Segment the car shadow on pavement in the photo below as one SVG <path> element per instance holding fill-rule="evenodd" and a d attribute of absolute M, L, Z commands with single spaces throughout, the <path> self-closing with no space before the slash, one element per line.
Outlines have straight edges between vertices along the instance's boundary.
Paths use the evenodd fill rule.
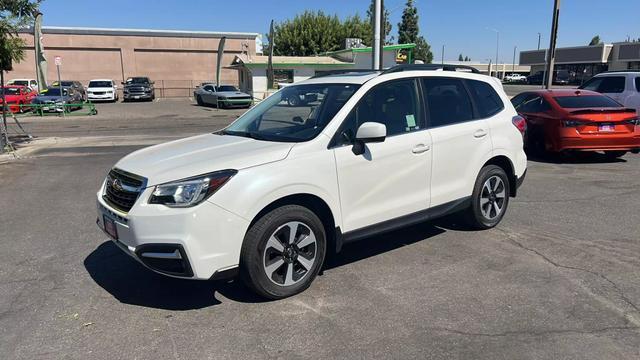
<path fill-rule="evenodd" d="M 126 254 L 110 241 L 105 241 L 85 258 L 84 265 L 92 279 L 101 287 L 122 303 L 166 310 L 189 310 L 205 308 L 223 303 L 216 298 L 216 292 L 230 300 L 246 303 L 256 303 L 269 301 L 258 296 L 245 287 L 239 279 L 227 281 L 200 281 L 172 278 L 158 274 L 148 269 Z M 447 227 L 425 222 L 413 226 L 373 236 L 345 246 L 340 253 L 329 255 L 322 271 L 343 266 L 431 238 L 445 232 Z"/>
<path fill-rule="evenodd" d="M 430 222 L 424 222 L 415 225 L 362 239 L 356 242 L 345 245 L 342 249 L 340 253 L 330 255 L 326 262 L 323 270 L 328 270 L 369 258 L 409 245 L 431 238 L 445 232 L 446 230 L 437 226 Z"/>
<path fill-rule="evenodd" d="M 577 153 L 563 154 L 549 154 L 527 153 L 527 157 L 529 161 L 541 163 L 560 164 L 590 164 L 613 163 L 623 163 L 628 161 L 623 158 L 610 158 L 601 153 L 591 152 L 575 152 Z M 637 156 L 634 154 L 628 154 L 625 156 Z"/>
<path fill-rule="evenodd" d="M 105 241 L 84 259 L 84 265 L 89 274 L 95 282 L 121 302 L 128 304 L 168 310 L 190 310 L 203 308 L 221 304 L 214 294 L 218 292 L 227 298 L 241 302 L 255 303 L 264 301 L 244 287 L 239 281 L 228 282 L 214 281 L 200 281 L 172 278 L 155 273 L 148 269 L 126 254 L 110 241 Z"/>

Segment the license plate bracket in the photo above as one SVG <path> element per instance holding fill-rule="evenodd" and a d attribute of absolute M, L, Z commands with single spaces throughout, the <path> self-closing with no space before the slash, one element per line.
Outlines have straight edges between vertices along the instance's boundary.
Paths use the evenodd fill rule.
<path fill-rule="evenodd" d="M 115 240 L 119 240 L 118 239 L 117 227 L 115 221 L 106 215 L 103 215 L 103 223 L 105 232 Z"/>
<path fill-rule="evenodd" d="M 601 132 L 611 132 L 615 131 L 615 125 L 613 124 L 600 124 L 598 127 L 598 131 Z"/>

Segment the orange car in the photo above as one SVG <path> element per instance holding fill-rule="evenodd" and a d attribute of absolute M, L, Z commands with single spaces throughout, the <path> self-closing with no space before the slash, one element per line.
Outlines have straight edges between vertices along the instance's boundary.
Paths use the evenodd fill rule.
<path fill-rule="evenodd" d="M 599 93 L 585 90 L 565 89 L 555 90 L 538 90 L 521 93 L 512 99 L 512 103 L 521 116 L 525 117 L 527 124 L 527 133 L 525 139 L 525 147 L 543 152 L 584 151 L 603 151 L 607 157 L 614 158 L 622 156 L 628 152 L 640 153 L 640 121 L 634 109 L 628 109 L 612 99 Z"/>

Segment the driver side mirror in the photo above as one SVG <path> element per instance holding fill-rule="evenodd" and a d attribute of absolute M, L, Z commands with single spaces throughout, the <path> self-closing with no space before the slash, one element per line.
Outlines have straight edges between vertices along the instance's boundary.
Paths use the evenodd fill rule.
<path fill-rule="evenodd" d="M 365 122 L 358 128 L 353 146 L 352 151 L 355 155 L 360 155 L 364 154 L 365 150 L 365 143 L 371 143 L 384 142 L 387 133 L 385 125 L 381 123 L 375 122 Z"/>

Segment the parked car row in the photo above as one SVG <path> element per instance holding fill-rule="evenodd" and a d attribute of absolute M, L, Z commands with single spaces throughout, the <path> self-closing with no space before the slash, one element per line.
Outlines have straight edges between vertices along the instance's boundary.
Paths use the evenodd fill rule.
<path fill-rule="evenodd" d="M 527 132 L 525 138 L 525 146 L 528 150 L 545 154 L 550 153 L 557 154 L 571 152 L 603 152 L 607 158 L 618 158 L 629 152 L 640 153 L 640 120 L 638 116 L 640 112 L 640 72 L 628 71 L 626 72 L 608 72 L 597 75 L 577 89 L 560 89 L 527 91 L 515 96 L 511 101 L 518 113 L 527 120 Z"/>

